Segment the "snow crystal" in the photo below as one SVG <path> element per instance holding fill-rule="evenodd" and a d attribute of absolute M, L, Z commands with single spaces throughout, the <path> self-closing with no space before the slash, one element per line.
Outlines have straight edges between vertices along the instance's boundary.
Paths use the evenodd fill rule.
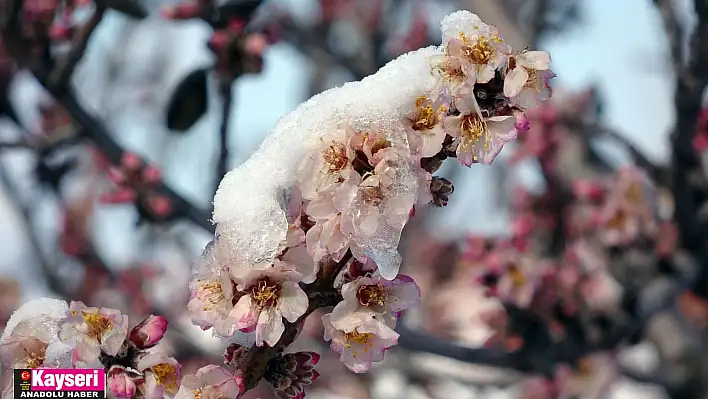
<path fill-rule="evenodd" d="M 286 217 L 286 199 L 295 183 L 299 164 L 322 136 L 336 128 L 343 122 L 358 128 L 374 126 L 390 134 L 392 143 L 407 143 L 401 120 L 412 109 L 415 99 L 422 95 L 431 96 L 435 81 L 431 77 L 429 57 L 441 54 L 441 47 L 433 46 L 405 54 L 391 61 L 376 73 L 357 82 L 350 82 L 340 87 L 331 89 L 315 96 L 281 118 L 257 151 L 244 163 L 227 174 L 221 182 L 214 199 L 213 221 L 218 224 L 217 233 L 229 251 L 229 260 L 249 264 L 273 260 L 286 236 L 288 225 Z M 401 232 L 390 228 L 364 251 L 384 269 L 397 272 L 401 260 L 396 248 Z M 445 35 L 480 20 L 477 16 L 468 12 L 456 12 L 445 18 L 442 25 Z M 401 185 L 403 196 L 407 191 L 414 192 L 417 185 L 414 174 L 409 172 L 410 183 Z"/>
<path fill-rule="evenodd" d="M 443 45 L 445 44 L 452 38 L 458 37 L 460 33 L 470 36 L 478 26 L 483 23 L 477 15 L 467 11 L 457 11 L 446 16 L 441 22 L 442 38 Z"/>
<path fill-rule="evenodd" d="M 25 303 L 12 314 L 0 339 L 0 343 L 6 343 L 13 336 L 32 336 L 48 344 L 45 355 L 45 363 L 57 367 L 70 367 L 72 358 L 72 348 L 58 340 L 59 320 L 67 316 L 69 307 L 65 301 L 49 298 L 39 298 Z"/>
<path fill-rule="evenodd" d="M 20 323 L 31 321 L 31 325 L 32 329 L 38 332 L 53 331 L 58 333 L 58 321 L 66 316 L 68 311 L 68 305 L 65 301 L 49 298 L 39 298 L 25 303 L 12 314 L 7 323 L 0 342 L 5 342 Z"/>

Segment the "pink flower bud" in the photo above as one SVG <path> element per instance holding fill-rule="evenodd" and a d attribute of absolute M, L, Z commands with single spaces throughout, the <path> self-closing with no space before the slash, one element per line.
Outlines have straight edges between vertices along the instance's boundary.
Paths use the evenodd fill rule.
<path fill-rule="evenodd" d="M 212 34 L 208 41 L 208 45 L 214 50 L 217 51 L 222 49 L 226 46 L 229 41 L 229 36 L 223 31 L 217 31 Z"/>
<path fill-rule="evenodd" d="M 107 387 L 114 396 L 120 399 L 128 399 L 133 397 L 136 392 L 136 384 L 126 372 L 125 368 L 119 365 L 113 365 L 110 369 L 108 373 Z"/>
<path fill-rule="evenodd" d="M 530 128 L 530 123 L 528 118 L 524 112 L 517 112 L 516 114 L 515 112 L 516 120 L 516 124 L 515 126 L 518 132 L 526 132 L 531 129 Z"/>
<path fill-rule="evenodd" d="M 244 50 L 247 54 L 252 55 L 258 56 L 262 55 L 267 47 L 268 43 L 266 36 L 258 33 L 255 33 L 250 35 L 246 38 L 244 46 Z"/>
<path fill-rule="evenodd" d="M 166 217 L 172 210 L 172 203 L 170 199 L 164 196 L 160 195 L 154 195 L 147 198 L 148 204 L 148 208 L 155 216 L 160 217 Z"/>
<path fill-rule="evenodd" d="M 129 339 L 138 349 L 146 349 L 155 346 L 163 337 L 167 328 L 168 322 L 166 318 L 162 316 L 157 316 L 151 315 L 145 319 L 139 324 L 132 329 Z"/>
<path fill-rule="evenodd" d="M 149 184 L 153 184 L 158 183 L 162 179 L 162 175 L 160 170 L 153 166 L 148 166 L 143 169 L 142 174 L 142 178 L 145 183 Z"/>
<path fill-rule="evenodd" d="M 127 169 L 131 171 L 138 170 L 142 165 L 142 160 L 135 154 L 129 152 L 125 152 L 122 156 L 121 161 L 121 165 Z"/>
<path fill-rule="evenodd" d="M 195 3 L 187 3 L 185 4 L 178 4 L 180 5 L 166 7 L 161 10 L 161 14 L 163 18 L 170 19 L 187 19 L 196 17 L 199 13 L 199 5 Z"/>
<path fill-rule="evenodd" d="M 68 26 L 61 24 L 54 24 L 50 27 L 49 34 L 50 38 L 54 40 L 66 40 L 69 36 L 70 30 Z"/>
<path fill-rule="evenodd" d="M 116 184 L 125 184 L 126 180 L 126 176 L 122 169 L 117 167 L 110 167 L 107 173 L 109 180 Z"/>

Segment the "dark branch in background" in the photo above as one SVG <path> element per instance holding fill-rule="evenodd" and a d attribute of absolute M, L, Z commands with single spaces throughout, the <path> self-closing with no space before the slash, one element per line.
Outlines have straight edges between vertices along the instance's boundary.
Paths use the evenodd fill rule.
<path fill-rule="evenodd" d="M 57 100 L 67 111 L 71 116 L 75 123 L 82 127 L 85 133 L 86 137 L 98 146 L 113 164 L 119 164 L 122 157 L 125 151 L 113 138 L 101 122 L 96 118 L 88 113 L 79 103 L 73 94 L 68 90 L 61 93 L 57 93 L 45 85 L 46 88 L 54 95 Z M 181 196 L 168 186 L 164 184 L 160 184 L 156 190 L 169 198 L 174 206 L 174 210 L 170 216 L 170 220 L 182 217 L 188 219 L 207 231 L 212 233 L 216 230 L 210 219 L 210 214 L 206 211 L 199 209 Z M 44 83 L 43 79 L 39 78 L 40 82 Z"/>
<path fill-rule="evenodd" d="M 674 1 L 668 0 L 653 0 L 654 3 L 662 18 L 669 47 L 674 71 L 678 74 L 681 70 L 685 60 L 685 57 L 683 49 L 684 30 L 680 23 L 678 16 L 673 6 Z"/>
<path fill-rule="evenodd" d="M 56 90 L 62 90 L 70 83 L 73 72 L 84 54 L 92 33 L 102 20 L 106 8 L 98 3 L 94 12 L 90 19 L 87 23 L 80 27 L 79 31 L 75 33 L 76 36 L 71 49 L 66 55 L 57 61 L 47 80 L 47 85 Z"/>
<path fill-rule="evenodd" d="M 696 131 L 698 117 L 702 105 L 705 88 L 708 83 L 708 0 L 694 0 L 694 9 L 698 23 L 690 41 L 689 56 L 685 65 L 680 57 L 682 44 L 679 23 L 669 1 L 657 1 L 668 35 L 676 70 L 676 85 L 674 99 L 674 105 L 676 112 L 676 124 L 671 136 L 672 150 L 672 179 L 671 186 L 675 203 L 681 205 L 676 207 L 674 218 L 680 232 L 681 246 L 694 255 L 700 266 L 701 276 L 693 290 L 700 296 L 708 299 L 708 248 L 706 244 L 706 228 L 697 216 L 700 204 L 706 199 L 697 195 L 698 191 L 689 177 L 701 172 L 701 164 L 692 146 L 692 141 Z"/>
<path fill-rule="evenodd" d="M 222 116 L 219 134 L 220 142 L 220 152 L 216 170 L 215 183 L 215 193 L 219 185 L 221 180 L 228 171 L 229 149 L 229 138 L 228 136 L 231 111 L 233 106 L 233 95 L 231 82 L 226 81 L 219 83 L 219 90 L 223 103 L 222 112 Z"/>

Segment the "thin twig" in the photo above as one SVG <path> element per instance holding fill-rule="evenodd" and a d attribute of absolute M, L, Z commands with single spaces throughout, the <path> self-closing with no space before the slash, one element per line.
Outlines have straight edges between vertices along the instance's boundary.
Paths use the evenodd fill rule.
<path fill-rule="evenodd" d="M 220 82 L 219 91 L 223 101 L 222 116 L 219 135 L 220 139 L 220 152 L 216 170 L 215 192 L 218 187 L 222 179 L 228 171 L 229 149 L 229 127 L 233 99 L 232 87 L 231 82 Z"/>
<path fill-rule="evenodd" d="M 72 75 L 77 65 L 82 58 L 92 34 L 103 18 L 105 8 L 97 3 L 95 10 L 90 20 L 85 24 L 79 28 L 75 35 L 71 50 L 65 56 L 60 58 L 56 63 L 47 80 L 47 84 L 55 90 L 63 89 L 70 81 Z"/>

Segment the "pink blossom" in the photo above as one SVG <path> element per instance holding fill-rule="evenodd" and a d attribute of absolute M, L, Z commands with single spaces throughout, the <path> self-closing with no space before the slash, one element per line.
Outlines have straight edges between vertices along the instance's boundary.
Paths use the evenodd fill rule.
<path fill-rule="evenodd" d="M 549 99 L 551 94 L 550 87 L 547 81 L 556 75 L 549 70 L 551 60 L 550 53 L 543 51 L 524 51 L 519 54 L 510 58 L 510 69 L 507 73 L 504 80 L 504 95 L 511 99 L 512 103 L 522 108 L 532 108 L 538 106 L 539 101 L 544 101 Z"/>
<path fill-rule="evenodd" d="M 147 353 L 138 358 L 136 368 L 144 375 L 144 383 L 139 385 L 146 399 L 161 399 L 165 396 L 172 398 L 176 395 L 179 389 L 181 381 L 181 369 L 179 363 L 173 358 L 167 357 L 160 353 Z"/>
<path fill-rule="evenodd" d="M 343 301 L 338 304 L 331 313 L 331 322 L 335 328 L 348 332 L 353 331 L 355 327 L 372 319 L 391 318 L 395 320 L 394 314 L 406 309 L 417 307 L 420 302 L 420 289 L 413 279 L 405 275 L 398 275 L 395 279 L 388 281 L 377 274 L 372 277 L 361 277 L 345 284 L 342 288 Z"/>
<path fill-rule="evenodd" d="M 315 262 L 312 256 L 308 251 L 307 246 L 303 244 L 287 249 L 285 253 L 279 258 L 284 264 L 302 274 L 303 276 L 301 281 L 307 284 L 314 282 L 319 268 L 319 262 Z"/>
<path fill-rule="evenodd" d="M 130 340 L 138 349 L 146 349 L 155 346 L 163 337 L 167 328 L 168 322 L 166 318 L 162 316 L 157 316 L 151 315 L 133 328 L 130 334 Z"/>
<path fill-rule="evenodd" d="M 333 198 L 334 207 L 343 214 L 339 227 L 345 235 L 350 235 L 355 242 L 362 246 L 367 246 L 370 237 L 374 236 L 382 225 L 400 232 L 408 220 L 410 211 L 416 201 L 417 192 L 413 193 L 406 192 L 398 187 L 400 183 L 398 174 L 404 163 L 409 161 L 409 156 L 394 148 L 389 148 L 381 151 L 386 153 L 384 158 L 377 164 L 372 173 L 362 178 L 353 177 L 336 192 Z"/>
<path fill-rule="evenodd" d="M 424 158 L 433 156 L 441 151 L 446 134 L 442 127 L 442 118 L 447 114 L 447 106 L 444 101 L 443 96 L 434 101 L 424 96 L 416 99 L 413 109 L 404 120 L 409 147 L 412 154 Z"/>
<path fill-rule="evenodd" d="M 343 195 L 347 194 L 351 188 L 349 185 L 342 185 L 338 187 L 332 187 L 327 190 L 320 192 L 320 197 L 310 202 L 307 206 L 307 214 L 316 223 L 306 232 L 306 245 L 314 261 L 318 262 L 323 258 L 328 255 L 335 261 L 339 261 L 350 248 L 356 258 L 362 258 L 361 251 L 356 244 L 351 241 L 351 234 L 342 232 L 342 224 L 343 218 L 342 214 L 335 205 L 335 195 L 339 198 Z"/>
<path fill-rule="evenodd" d="M 499 36 L 499 32 L 497 28 L 480 22 L 473 34 L 469 35 L 460 32 L 459 37 L 449 39 L 446 49 L 447 57 L 457 58 L 465 75 L 467 83 L 471 86 L 477 83 L 486 83 L 494 78 L 496 70 L 505 64 L 511 50 L 509 45 Z"/>
<path fill-rule="evenodd" d="M 183 378 L 181 387 L 176 397 L 179 399 L 208 399 L 231 398 L 237 398 L 244 391 L 244 382 L 242 377 L 230 373 L 222 367 L 214 365 L 208 365 L 197 370 L 194 375 L 188 375 Z"/>
<path fill-rule="evenodd" d="M 230 336 L 234 334 L 236 328 L 228 317 L 229 313 L 233 308 L 233 302 L 236 294 L 228 270 L 220 252 L 220 243 L 217 239 L 206 247 L 202 256 L 197 262 L 195 275 L 190 282 L 191 298 L 187 305 L 193 323 L 205 330 L 213 327 L 216 333 L 223 336 Z"/>
<path fill-rule="evenodd" d="M 123 366 L 117 365 L 112 365 L 107 374 L 107 388 L 116 398 L 123 399 L 129 399 L 134 397 L 137 387 L 135 382 L 128 371 Z"/>
<path fill-rule="evenodd" d="M 14 335 L 0 345 L 0 358 L 4 367 L 11 368 L 36 368 L 44 366 L 46 355 L 47 343 L 37 338 L 30 336 L 18 335 Z"/>
<path fill-rule="evenodd" d="M 436 80 L 436 87 L 433 92 L 437 95 L 453 97 L 457 95 L 466 83 L 466 77 L 462 67 L 461 60 L 456 57 L 451 57 L 447 55 L 438 55 L 430 58 L 431 71 Z"/>
<path fill-rule="evenodd" d="M 340 354 L 340 360 L 352 371 L 356 373 L 363 373 L 370 369 L 372 362 L 377 362 L 383 360 L 385 351 L 389 348 L 397 344 L 399 334 L 387 325 L 374 320 L 370 320 L 358 326 L 350 332 L 345 332 L 334 327 L 331 322 L 331 314 L 327 314 L 322 317 L 323 324 L 325 328 L 324 337 L 325 341 L 331 341 L 330 348 Z"/>
<path fill-rule="evenodd" d="M 113 309 L 88 307 L 82 302 L 76 302 L 72 301 L 70 305 L 70 316 L 64 319 L 60 324 L 59 339 L 66 344 L 75 348 L 79 360 L 90 361 L 97 358 L 103 352 L 111 356 L 115 356 L 122 346 L 128 334 L 128 317 Z"/>
<path fill-rule="evenodd" d="M 317 198 L 319 192 L 326 189 L 342 180 L 346 180 L 351 176 L 356 174 L 352 164 L 356 157 L 354 150 L 350 144 L 350 140 L 355 134 L 354 130 L 348 126 L 343 125 L 330 133 L 320 138 L 310 153 L 301 163 L 298 172 L 298 185 L 304 198 L 310 200 Z"/>
<path fill-rule="evenodd" d="M 284 331 L 283 317 L 294 324 L 307 310 L 308 304 L 308 297 L 298 284 L 302 280 L 303 275 L 293 270 L 282 262 L 276 261 L 275 266 L 265 269 L 232 269 L 232 276 L 237 285 L 238 290 L 246 293 L 238 301 L 229 315 L 229 319 L 233 321 L 238 329 L 252 329 L 255 325 L 256 345 L 260 346 L 265 342 L 271 347 L 275 346 Z"/>
<path fill-rule="evenodd" d="M 505 302 L 511 303 L 520 307 L 528 307 L 533 301 L 541 282 L 541 277 L 542 265 L 530 258 L 528 258 L 512 249 L 499 252 L 489 259 L 489 267 L 498 268 L 500 273 L 496 288 L 496 296 Z"/>
<path fill-rule="evenodd" d="M 473 94 L 469 93 L 469 95 L 459 98 L 455 105 L 460 112 L 460 115 L 443 118 L 443 126 L 447 134 L 457 139 L 458 143 L 456 152 L 458 161 L 468 167 L 475 163 L 491 164 L 501 150 L 504 145 L 516 139 L 517 135 L 515 116 L 497 116 L 486 118 L 480 117 L 480 111 Z M 467 92 L 466 88 L 463 93 Z"/>

